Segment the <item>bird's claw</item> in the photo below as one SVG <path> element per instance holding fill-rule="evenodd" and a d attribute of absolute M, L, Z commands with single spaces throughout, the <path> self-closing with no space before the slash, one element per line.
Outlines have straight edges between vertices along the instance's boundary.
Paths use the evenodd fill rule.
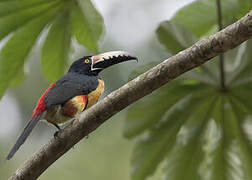
<path fill-rule="evenodd" d="M 59 133 L 63 130 L 59 130 L 54 133 L 54 137 L 55 139 L 59 138 Z"/>
<path fill-rule="evenodd" d="M 59 138 L 59 133 L 63 130 L 60 128 L 61 127 L 56 124 L 52 124 L 59 130 L 54 133 L 54 138 L 56 138 L 54 139 Z"/>
<path fill-rule="evenodd" d="M 54 138 L 57 139 L 58 137 L 59 130 L 58 132 L 57 130 L 54 134 Z"/>
<path fill-rule="evenodd" d="M 75 120 L 77 119 L 75 118 L 73 118 L 70 123 L 72 127 L 72 125 L 73 125 Z"/>
<path fill-rule="evenodd" d="M 73 118 L 70 123 L 71 126 L 75 125 L 78 121 L 78 118 Z"/>

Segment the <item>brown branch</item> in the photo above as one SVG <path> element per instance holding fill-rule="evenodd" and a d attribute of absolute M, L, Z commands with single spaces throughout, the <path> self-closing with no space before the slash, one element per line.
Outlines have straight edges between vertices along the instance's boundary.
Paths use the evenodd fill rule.
<path fill-rule="evenodd" d="M 212 58 L 236 46 L 249 39 L 252 35 L 252 10 L 247 15 L 240 20 L 208 38 L 201 40 L 189 48 L 168 59 L 141 75 L 110 94 L 101 101 L 80 115 L 78 120 L 70 127 L 65 128 L 59 135 L 59 138 L 49 140 L 51 141 L 33 155 L 14 173 L 10 179 L 17 180 L 36 179 L 54 162 L 70 149 L 83 138 L 93 131 L 112 116 L 134 102 L 150 93 L 164 84 L 195 67 L 199 66 Z"/>

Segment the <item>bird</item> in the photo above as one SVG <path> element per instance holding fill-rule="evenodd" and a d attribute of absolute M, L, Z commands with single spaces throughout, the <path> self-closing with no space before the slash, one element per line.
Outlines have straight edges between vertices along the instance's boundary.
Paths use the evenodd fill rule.
<path fill-rule="evenodd" d="M 39 99 L 33 111 L 31 118 L 28 122 L 21 134 L 5 159 L 10 160 L 13 156 L 18 150 L 25 141 L 38 122 L 43 119 L 50 123 L 56 127 L 60 130 L 60 124 L 65 123 L 75 117 L 80 113 L 95 104 L 98 100 L 102 94 L 104 90 L 104 81 L 100 78 L 98 76 L 101 71 L 106 68 L 119 63 L 131 60 L 135 60 L 138 61 L 137 57 L 131 55 L 125 51 L 111 51 L 100 54 L 91 56 L 85 56 L 73 62 L 70 67 L 67 73 L 54 83 L 50 84 L 49 88 L 45 91 Z"/>

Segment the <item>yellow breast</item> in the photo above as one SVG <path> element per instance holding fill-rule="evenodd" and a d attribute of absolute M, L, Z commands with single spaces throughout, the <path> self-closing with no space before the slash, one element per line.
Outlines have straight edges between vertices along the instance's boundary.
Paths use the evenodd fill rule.
<path fill-rule="evenodd" d="M 95 104 L 98 100 L 102 94 L 104 90 L 104 83 L 101 79 L 97 80 L 99 81 L 98 86 L 95 90 L 88 94 L 88 103 L 87 108 L 88 108 Z"/>

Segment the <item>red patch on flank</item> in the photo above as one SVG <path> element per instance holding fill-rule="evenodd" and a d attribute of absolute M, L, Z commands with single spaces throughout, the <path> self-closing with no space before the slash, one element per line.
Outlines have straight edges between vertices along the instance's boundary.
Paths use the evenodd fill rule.
<path fill-rule="evenodd" d="M 72 99 L 65 103 L 63 107 L 62 108 L 62 114 L 66 116 L 73 117 L 75 117 L 76 116 L 78 111 L 79 111 L 78 108 L 78 106 L 76 106 L 76 103 L 81 104 L 83 103 L 84 105 L 84 107 L 87 102 L 87 95 L 81 95 L 76 97 L 75 96 L 74 100 Z M 75 102 L 72 101 L 76 100 L 75 101 Z"/>
<path fill-rule="evenodd" d="M 65 116 L 74 117 L 75 115 L 78 111 L 78 110 L 77 108 L 71 100 L 67 101 L 69 102 L 66 102 L 62 108 L 62 114 Z"/>
<path fill-rule="evenodd" d="M 33 112 L 32 117 L 35 117 L 41 113 L 46 110 L 46 107 L 44 103 L 44 97 L 47 93 L 56 83 L 52 83 L 49 88 L 45 91 L 39 99 L 35 108 Z"/>
<path fill-rule="evenodd" d="M 87 95 L 80 95 L 82 98 L 84 104 L 86 105 L 88 97 Z"/>

